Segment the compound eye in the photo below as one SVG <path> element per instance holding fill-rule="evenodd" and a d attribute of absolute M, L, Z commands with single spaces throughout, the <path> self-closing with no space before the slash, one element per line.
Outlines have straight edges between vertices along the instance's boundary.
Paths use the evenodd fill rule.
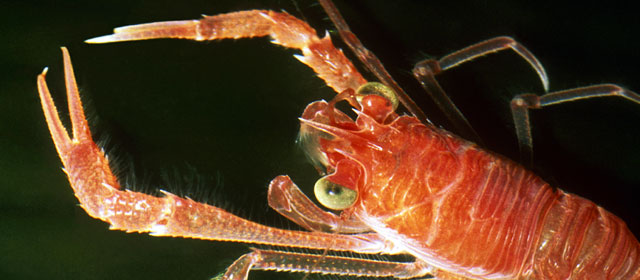
<path fill-rule="evenodd" d="M 381 96 L 385 98 L 390 101 L 394 110 L 398 108 L 399 102 L 396 93 L 392 89 L 381 83 L 377 82 L 368 82 L 360 87 L 357 91 L 357 97 L 360 101 L 364 96 L 371 95 L 376 95 Z"/>
<path fill-rule="evenodd" d="M 321 178 L 315 183 L 314 190 L 315 195 L 319 202 L 324 206 L 330 209 L 335 210 L 343 210 L 353 205 L 357 198 L 357 193 L 356 191 L 340 185 L 329 181 L 326 176 Z"/>

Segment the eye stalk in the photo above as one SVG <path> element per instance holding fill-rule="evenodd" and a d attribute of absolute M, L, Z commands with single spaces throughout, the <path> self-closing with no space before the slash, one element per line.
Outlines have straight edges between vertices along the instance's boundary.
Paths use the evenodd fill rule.
<path fill-rule="evenodd" d="M 315 195 L 319 202 L 324 206 L 330 209 L 335 210 L 343 210 L 353 205 L 357 198 L 357 193 L 356 191 L 338 184 L 332 182 L 328 180 L 327 176 L 321 178 L 315 183 L 314 190 Z"/>

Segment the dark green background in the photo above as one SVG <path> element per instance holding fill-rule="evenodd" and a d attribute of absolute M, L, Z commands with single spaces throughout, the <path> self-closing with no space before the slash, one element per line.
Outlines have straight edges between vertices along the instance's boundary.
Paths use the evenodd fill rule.
<path fill-rule="evenodd" d="M 94 133 L 104 145 L 133 189 L 153 192 L 158 187 L 217 205 L 255 221 L 279 227 L 293 227 L 266 206 L 266 186 L 275 175 L 288 174 L 306 191 L 318 177 L 294 143 L 298 127 L 297 119 L 305 105 L 316 99 L 331 98 L 332 92 L 304 66 L 291 56 L 297 52 L 270 45 L 267 39 L 244 40 L 204 43 L 164 40 L 103 45 L 83 45 L 82 40 L 110 33 L 113 27 L 154 21 L 198 18 L 201 13 L 211 14 L 255 8 L 283 9 L 310 22 L 321 32 L 332 27 L 314 1 L 147 1 L 4 1 L 0 1 L 0 124 L 0 279 L 206 279 L 220 272 L 248 249 L 246 245 L 156 237 L 107 230 L 108 224 L 89 218 L 76 203 L 48 134 L 36 92 L 36 75 L 49 65 L 48 80 L 60 109 L 64 109 L 60 45 L 69 47 Z M 424 97 L 408 72 L 415 62 L 430 55 L 436 57 L 493 36 L 511 35 L 530 48 L 547 68 L 553 90 L 610 81 L 639 91 L 640 25 L 632 7 L 584 3 L 579 6 L 508 1 L 473 1 L 450 3 L 443 1 L 351 1 L 338 3 L 348 22 L 369 48 L 377 53 L 400 83 L 420 102 L 435 123 L 448 125 Z M 634 191 L 640 186 L 640 105 L 611 98 L 559 106 L 533 114 L 536 166 L 545 177 L 566 190 L 587 197 L 623 218 L 635 234 L 640 234 L 639 211 Z M 514 54 L 495 55 L 442 76 L 442 83 L 479 131 L 490 149 L 517 158 L 507 102 L 513 95 L 525 92 L 541 93 L 535 74 Z M 249 279 L 301 279 L 301 274 L 255 273 Z"/>

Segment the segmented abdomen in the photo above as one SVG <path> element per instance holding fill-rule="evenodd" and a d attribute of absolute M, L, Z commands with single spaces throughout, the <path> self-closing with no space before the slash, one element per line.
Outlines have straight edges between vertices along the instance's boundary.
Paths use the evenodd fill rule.
<path fill-rule="evenodd" d="M 640 250 L 638 242 L 622 220 L 592 202 L 580 197 L 559 191 L 561 195 L 556 198 L 545 217 L 543 226 L 536 246 L 533 275 L 538 279 L 640 279 Z"/>

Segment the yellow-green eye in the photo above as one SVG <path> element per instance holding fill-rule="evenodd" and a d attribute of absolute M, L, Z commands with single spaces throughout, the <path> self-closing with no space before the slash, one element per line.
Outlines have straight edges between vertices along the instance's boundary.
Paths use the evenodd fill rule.
<path fill-rule="evenodd" d="M 355 203 L 357 196 L 357 192 L 353 190 L 331 182 L 324 176 L 315 183 L 314 190 L 315 195 L 319 202 L 324 206 L 330 209 L 335 210 L 342 210 L 347 208 L 351 206 Z"/>
<path fill-rule="evenodd" d="M 392 89 L 381 83 L 377 82 L 368 82 L 360 87 L 357 91 L 357 95 L 358 101 L 361 101 L 362 97 L 368 95 L 378 95 L 384 97 L 389 100 L 392 104 L 392 108 L 395 110 L 399 105 L 399 101 L 396 94 Z"/>

